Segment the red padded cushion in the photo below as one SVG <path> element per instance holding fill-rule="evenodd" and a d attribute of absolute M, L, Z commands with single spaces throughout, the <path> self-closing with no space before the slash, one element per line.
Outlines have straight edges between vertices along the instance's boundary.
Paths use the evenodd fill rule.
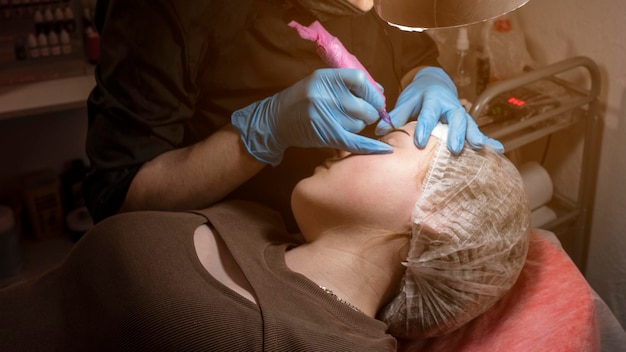
<path fill-rule="evenodd" d="M 400 351 L 462 351 L 466 352 L 503 351 L 509 352 L 546 351 L 572 352 L 589 351 L 599 351 L 599 335 L 595 317 L 592 290 L 579 270 L 564 251 L 538 233 L 530 234 L 530 242 L 527 260 L 518 280 L 509 292 L 489 310 L 463 327 L 449 334 L 421 341 L 400 341 Z"/>

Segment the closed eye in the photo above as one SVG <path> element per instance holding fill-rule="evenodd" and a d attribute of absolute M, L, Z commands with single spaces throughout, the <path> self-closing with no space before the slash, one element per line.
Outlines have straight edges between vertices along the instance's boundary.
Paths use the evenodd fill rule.
<path fill-rule="evenodd" d="M 395 129 L 393 130 L 392 130 L 386 134 L 378 138 L 378 140 L 384 143 L 389 144 L 390 144 L 388 140 L 392 138 L 390 137 L 396 132 L 401 132 L 405 134 L 410 137 L 411 137 L 411 134 L 405 130 L 403 129 Z"/>

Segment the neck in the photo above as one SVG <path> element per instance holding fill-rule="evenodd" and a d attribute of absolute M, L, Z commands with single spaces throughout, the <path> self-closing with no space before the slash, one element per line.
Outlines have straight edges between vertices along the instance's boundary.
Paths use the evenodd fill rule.
<path fill-rule="evenodd" d="M 355 306 L 369 316 L 374 317 L 383 304 L 387 302 L 404 270 L 397 249 L 402 245 L 396 240 L 366 239 L 367 235 L 351 235 L 343 231 L 339 233 L 327 233 L 315 237 L 314 241 L 297 247 L 287 252 L 285 256 L 286 262 L 290 269 L 304 275 L 317 284 L 330 289 L 340 298 Z"/>

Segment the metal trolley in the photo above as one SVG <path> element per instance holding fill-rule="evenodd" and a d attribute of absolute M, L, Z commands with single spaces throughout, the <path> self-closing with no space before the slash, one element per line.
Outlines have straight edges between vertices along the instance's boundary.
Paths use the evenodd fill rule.
<path fill-rule="evenodd" d="M 502 142 L 507 153 L 578 123 L 584 123 L 584 136 L 580 176 L 576 199 L 556 192 L 548 205 L 556 212 L 557 218 L 540 227 L 554 232 L 563 243 L 565 249 L 582 272 L 585 270 L 588 250 L 599 155 L 600 129 L 601 120 L 599 114 L 600 72 L 595 62 L 586 57 L 574 57 L 553 64 L 526 72 L 516 77 L 495 83 L 487 88 L 476 100 L 469 112 L 485 134 Z M 590 88 L 582 88 L 556 75 L 584 68 L 590 77 Z M 542 92 L 540 87 L 556 87 L 560 92 L 557 97 Z"/>

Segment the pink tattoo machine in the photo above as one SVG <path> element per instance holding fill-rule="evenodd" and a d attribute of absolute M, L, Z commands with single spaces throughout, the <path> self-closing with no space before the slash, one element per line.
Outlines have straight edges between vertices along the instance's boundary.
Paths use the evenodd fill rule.
<path fill-rule="evenodd" d="M 329 66 L 333 68 L 352 68 L 359 69 L 364 72 L 369 80 L 384 99 L 385 97 L 380 87 L 365 68 L 354 55 L 351 54 L 343 45 L 340 40 L 332 35 L 317 21 L 314 22 L 308 27 L 302 25 L 295 21 L 290 21 L 289 26 L 297 31 L 301 38 L 317 43 L 317 51 L 321 59 Z M 385 107 L 378 111 L 380 118 L 391 126 L 393 130 L 396 130 Z"/>

